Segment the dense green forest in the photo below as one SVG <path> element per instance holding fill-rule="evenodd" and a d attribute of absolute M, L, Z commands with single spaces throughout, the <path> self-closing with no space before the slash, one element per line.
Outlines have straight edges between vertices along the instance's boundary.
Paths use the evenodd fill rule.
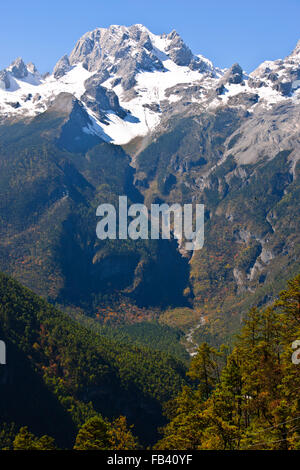
<path fill-rule="evenodd" d="M 60 447 L 72 447 L 78 429 L 86 420 L 99 414 L 112 421 L 122 415 L 126 415 L 129 425 L 134 424 L 136 433 L 143 444 L 153 443 L 157 437 L 157 426 L 164 423 L 161 407 L 164 402 L 177 394 L 186 380 L 186 367 L 183 362 L 167 353 L 131 342 L 126 344 L 118 339 L 113 339 L 79 324 L 15 281 L 1 274 L 0 279 L 0 338 L 5 341 L 7 348 L 7 365 L 1 366 L 0 409 L 0 422 L 10 426 L 28 426 L 33 434 L 50 434 Z"/>
<path fill-rule="evenodd" d="M 154 337 L 161 327 L 155 324 L 151 326 L 153 346 L 146 347 L 143 338 L 146 325 L 129 327 L 113 332 L 113 328 L 94 327 L 92 323 L 81 324 L 75 321 L 5 275 L 0 275 L 0 336 L 7 344 L 7 365 L 1 365 L 0 444 L 1 449 L 56 449 L 61 448 L 88 449 L 136 449 L 150 445 L 157 449 L 193 450 L 210 449 L 224 450 L 247 449 L 300 449 L 300 379 L 297 352 L 292 350 L 292 343 L 300 338 L 300 275 L 290 281 L 274 303 L 263 309 L 255 308 L 251 309 L 231 350 L 225 344 L 218 349 L 202 342 L 187 371 L 175 347 L 174 356 L 161 350 L 168 350 L 168 334 L 175 335 L 176 331 L 163 329 L 162 339 L 157 341 L 159 351 L 155 349 Z M 163 407 L 166 418 L 165 423 L 160 412 Z"/>
<path fill-rule="evenodd" d="M 189 355 L 182 342 L 184 339 L 184 333 L 182 329 L 175 327 L 171 327 L 165 324 L 162 324 L 157 321 L 141 321 L 136 323 L 116 325 L 115 326 L 103 325 L 98 321 L 93 318 L 78 314 L 74 314 L 72 317 L 90 329 L 106 337 L 124 344 L 128 344 L 133 343 L 137 345 L 165 352 L 179 359 L 187 364 L 189 361 Z"/>

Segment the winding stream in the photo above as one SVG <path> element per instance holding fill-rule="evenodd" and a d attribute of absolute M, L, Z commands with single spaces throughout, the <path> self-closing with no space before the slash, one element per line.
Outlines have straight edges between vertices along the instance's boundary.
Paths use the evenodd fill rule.
<path fill-rule="evenodd" d="M 191 357 L 195 356 L 197 354 L 197 350 L 199 346 L 194 340 L 193 337 L 194 333 L 203 325 L 205 321 L 203 317 L 201 317 L 199 323 L 195 326 L 190 329 L 186 336 L 186 340 L 188 344 L 187 343 L 186 349 L 188 353 L 189 353 Z"/>

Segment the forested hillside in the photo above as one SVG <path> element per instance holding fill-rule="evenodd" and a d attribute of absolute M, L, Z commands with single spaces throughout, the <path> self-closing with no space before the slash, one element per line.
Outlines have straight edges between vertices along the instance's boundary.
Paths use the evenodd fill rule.
<path fill-rule="evenodd" d="M 300 274 L 293 280 L 288 282 L 287 290 L 281 292 L 278 301 L 264 309 L 252 308 L 237 339 L 235 347 L 229 355 L 227 349 L 223 347 L 217 350 L 203 342 L 191 363 L 188 375 L 194 382 L 194 386 L 185 386 L 180 394 L 165 407 L 170 422 L 163 430 L 163 437 L 156 446 L 157 449 L 175 449 L 254 450 L 258 449 L 269 450 L 300 450 L 300 351 L 292 348 L 293 341 L 300 340 Z"/>
<path fill-rule="evenodd" d="M 291 344 L 300 339 L 300 275 L 289 282 L 286 290 L 281 292 L 275 303 L 264 309 L 252 308 L 231 351 L 225 344 L 218 350 L 205 343 L 201 344 L 191 363 L 185 380 L 185 369 L 181 363 L 167 355 L 134 345 L 119 343 L 80 326 L 23 287 L 2 274 L 0 279 L 1 305 L 1 336 L 8 344 L 8 364 L 1 368 L 1 421 L 0 442 L 1 448 L 28 449 L 51 449 L 65 447 L 79 449 L 133 449 L 153 443 L 155 428 L 159 428 L 162 436 L 154 449 L 198 450 L 205 449 L 225 450 L 250 449 L 300 449 L 300 399 L 299 350 L 293 349 Z M 162 404 L 169 423 L 162 427 L 160 408 Z M 134 434 L 140 437 L 140 445 Z"/>
<path fill-rule="evenodd" d="M 165 353 L 125 341 L 109 339 L 77 323 L 13 280 L 0 274 L 0 337 L 7 344 L 7 365 L 1 365 L 0 410 L 0 423 L 14 424 L 18 427 L 27 425 L 33 433 L 50 434 L 60 446 L 71 446 L 79 426 L 89 418 L 100 412 L 104 417 L 111 419 L 123 414 L 127 417 L 129 424 L 134 424 L 136 433 L 145 444 L 155 440 L 158 425 L 163 423 L 161 404 L 177 393 L 185 381 L 185 367 L 182 362 Z"/>

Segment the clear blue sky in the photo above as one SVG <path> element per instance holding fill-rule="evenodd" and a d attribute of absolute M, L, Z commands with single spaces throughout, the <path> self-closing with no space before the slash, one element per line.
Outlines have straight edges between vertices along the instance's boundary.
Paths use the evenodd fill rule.
<path fill-rule="evenodd" d="M 16 56 L 22 56 L 26 62 L 33 61 L 41 72 L 51 71 L 56 62 L 62 55 L 71 51 L 77 39 L 84 33 L 97 27 L 106 27 L 112 24 L 129 24 L 142 23 L 155 33 L 168 32 L 175 28 L 195 53 L 200 53 L 211 59 L 217 66 L 226 67 L 237 61 L 249 72 L 265 59 L 274 59 L 286 56 L 294 47 L 300 36 L 300 0 L 131 0 L 2 0 L 0 12 L 0 69 L 8 65 Z"/>

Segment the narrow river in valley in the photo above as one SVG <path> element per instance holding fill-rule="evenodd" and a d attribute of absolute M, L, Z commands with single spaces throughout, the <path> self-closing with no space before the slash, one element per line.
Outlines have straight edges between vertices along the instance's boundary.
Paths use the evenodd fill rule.
<path fill-rule="evenodd" d="M 186 336 L 186 340 L 187 344 L 186 349 L 188 353 L 189 353 L 191 357 L 195 356 L 197 354 L 197 350 L 199 346 L 196 342 L 195 342 L 193 337 L 196 331 L 203 325 L 205 321 L 203 317 L 201 317 L 199 323 L 195 326 L 191 328 L 188 332 Z"/>

